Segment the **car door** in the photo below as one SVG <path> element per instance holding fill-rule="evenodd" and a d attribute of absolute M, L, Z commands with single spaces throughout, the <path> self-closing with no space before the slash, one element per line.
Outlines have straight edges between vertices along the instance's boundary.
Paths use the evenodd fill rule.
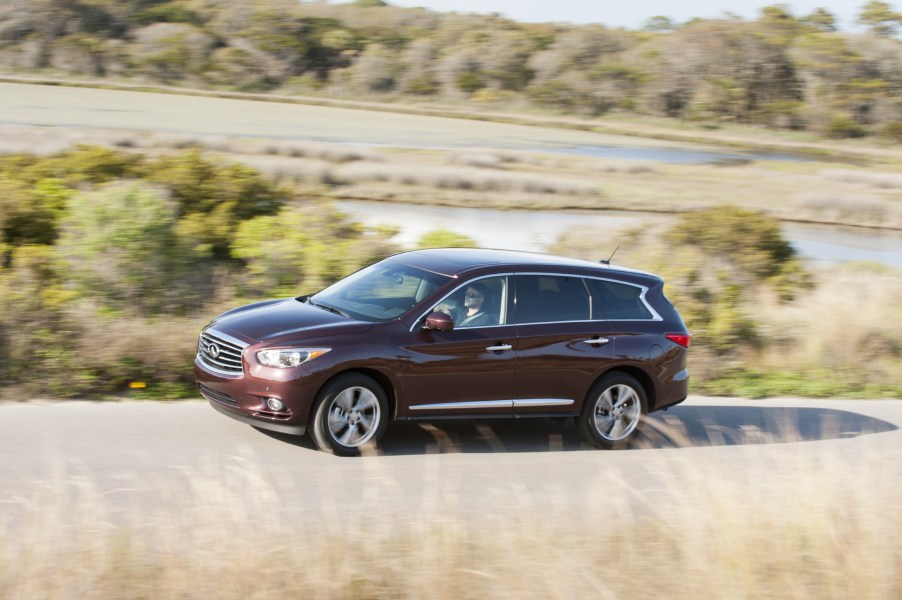
<path fill-rule="evenodd" d="M 579 410 L 591 385 L 614 357 L 615 342 L 608 322 L 592 311 L 592 297 L 583 278 L 575 275 L 537 274 L 523 274 L 515 276 L 516 299 L 513 317 L 517 328 L 517 364 L 514 386 L 514 415 L 572 413 Z"/>
<path fill-rule="evenodd" d="M 619 360 L 636 364 L 646 363 L 651 358 L 662 356 L 665 346 L 673 346 L 663 343 L 661 325 L 662 318 L 644 298 L 649 289 L 641 285 L 608 279 L 591 277 L 586 280 L 593 297 L 593 306 L 607 320 L 617 344 L 617 354 Z"/>
<path fill-rule="evenodd" d="M 516 328 L 508 322 L 510 299 L 508 276 L 492 276 L 469 281 L 460 286 L 433 307 L 451 314 L 456 326 L 449 332 L 422 329 L 423 319 L 414 325 L 410 342 L 405 349 L 409 358 L 405 376 L 405 403 L 399 410 L 398 417 L 507 416 L 511 414 L 513 401 L 514 373 L 516 361 L 515 342 Z M 467 304 L 473 301 L 465 296 L 474 290 L 474 281 L 485 291 L 483 300 L 484 316 L 476 319 L 466 314 Z"/>

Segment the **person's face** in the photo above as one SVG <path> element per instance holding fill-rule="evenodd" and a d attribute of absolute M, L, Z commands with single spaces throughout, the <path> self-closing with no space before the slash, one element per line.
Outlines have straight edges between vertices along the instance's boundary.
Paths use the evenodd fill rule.
<path fill-rule="evenodd" d="M 467 308 L 472 308 L 479 309 L 484 301 L 483 295 L 477 290 L 473 288 L 468 288 L 465 295 L 464 303 Z"/>

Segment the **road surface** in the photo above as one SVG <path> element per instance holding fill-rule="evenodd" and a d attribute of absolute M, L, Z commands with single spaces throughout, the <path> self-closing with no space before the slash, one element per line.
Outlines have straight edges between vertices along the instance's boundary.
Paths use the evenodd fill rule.
<path fill-rule="evenodd" d="M 621 148 L 625 154 L 619 158 L 640 158 L 658 155 L 666 162 L 700 162 L 735 157 L 738 152 L 712 146 L 544 127 L 332 107 L 155 93 L 9 83 L 0 83 L 0 125 L 52 127 L 61 129 L 167 133 L 179 135 L 275 139 L 421 148 L 490 148 L 541 151 L 594 147 L 593 153 L 603 148 Z"/>
<path fill-rule="evenodd" d="M 777 476 L 830 464 L 823 477 L 851 479 L 863 469 L 882 469 L 879 479 L 902 481 L 902 400 L 865 401 L 777 399 L 759 401 L 692 397 L 684 404 L 653 416 L 654 432 L 643 448 L 620 451 L 585 449 L 575 431 L 548 420 L 417 423 L 391 424 L 379 455 L 344 459 L 316 451 L 304 440 L 265 433 L 222 416 L 203 402 L 40 402 L 0 404 L 0 505 L 6 511 L 33 505 L 49 491 L 70 490 L 63 495 L 103 499 L 97 510 L 114 521 L 117 512 L 143 510 L 146 506 L 169 511 L 201 500 L 215 505 L 217 498 L 266 498 L 289 518 L 374 511 L 400 518 L 425 511 L 452 510 L 463 515 L 489 515 L 519 508 L 573 507 L 577 511 L 590 499 L 621 494 L 626 489 L 634 498 L 654 498 L 665 485 L 670 490 L 690 490 L 713 478 L 724 480 Z"/>

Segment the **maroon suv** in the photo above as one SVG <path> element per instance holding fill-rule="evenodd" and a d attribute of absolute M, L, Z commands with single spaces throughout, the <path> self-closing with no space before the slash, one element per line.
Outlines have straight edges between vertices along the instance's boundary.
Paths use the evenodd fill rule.
<path fill-rule="evenodd" d="M 576 417 L 583 436 L 598 447 L 620 447 L 635 438 L 648 412 L 672 406 L 687 398 L 687 349 L 691 338 L 677 312 L 661 291 L 665 282 L 654 275 L 604 264 L 531 253 L 474 249 L 433 249 L 398 254 L 359 271 L 314 295 L 249 304 L 218 316 L 201 332 L 194 369 L 200 391 L 218 411 L 255 427 L 302 436 L 308 429 L 319 449 L 345 455 L 357 454 L 362 446 L 378 443 L 390 419 L 537 417 Z"/>

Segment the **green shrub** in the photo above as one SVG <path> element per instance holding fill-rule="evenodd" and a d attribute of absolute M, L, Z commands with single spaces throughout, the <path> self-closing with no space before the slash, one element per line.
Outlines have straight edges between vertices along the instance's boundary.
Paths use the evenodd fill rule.
<path fill-rule="evenodd" d="M 363 267 L 392 253 L 396 249 L 388 243 L 386 234 L 367 230 L 358 224 L 348 221 L 346 216 L 326 205 L 312 205 L 303 207 L 285 207 L 277 215 L 257 217 L 244 222 L 237 229 L 231 255 L 245 262 L 247 271 L 246 284 L 248 293 L 268 296 L 285 296 L 314 292 Z"/>
<path fill-rule="evenodd" d="M 447 230 L 440 229 L 429 232 L 425 234 L 417 241 L 417 248 L 436 248 L 451 247 L 470 248 L 476 246 L 476 242 L 470 237 Z"/>
<path fill-rule="evenodd" d="M 61 224 L 61 236 L 55 248 L 66 281 L 84 297 L 98 299 L 108 306 L 122 310 L 157 311 L 164 307 L 165 290 L 171 285 L 178 252 L 177 241 L 173 227 L 176 217 L 174 205 L 159 191 L 141 184 L 116 184 L 102 190 L 77 194 L 70 199 L 68 211 Z"/>
<path fill-rule="evenodd" d="M 198 14 L 187 7 L 182 2 L 176 1 L 171 2 L 166 2 L 145 7 L 133 15 L 129 20 L 133 23 L 140 25 L 146 25 L 159 22 L 178 23 L 186 23 L 196 25 L 200 25 L 203 21 Z"/>
<path fill-rule="evenodd" d="M 485 87 L 485 79 L 479 72 L 471 71 L 466 71 L 457 76 L 457 86 L 460 90 L 471 94 L 484 87 Z"/>
<path fill-rule="evenodd" d="M 425 74 L 412 79 L 407 82 L 404 87 L 404 91 L 407 93 L 419 95 L 432 95 L 437 93 L 440 87 L 438 82 L 429 74 Z"/>
<path fill-rule="evenodd" d="M 143 176 L 143 156 L 95 146 L 80 145 L 63 153 L 45 157 L 26 155 L 12 155 L 0 157 L 0 174 L 12 179 L 30 184 L 46 179 L 61 179 L 71 188 L 85 183 L 96 184 L 106 183 L 121 179 L 128 179 Z"/>
<path fill-rule="evenodd" d="M 239 222 L 254 217 L 276 213 L 289 195 L 288 191 L 278 188 L 267 180 L 257 171 L 244 165 L 213 162 L 204 158 L 199 150 L 190 150 L 161 157 L 147 166 L 147 179 L 164 187 L 170 191 L 180 219 L 179 229 L 181 233 L 195 241 L 195 247 L 205 249 L 217 259 L 228 258 L 232 239 Z"/>
<path fill-rule="evenodd" d="M 669 243 L 696 247 L 708 256 L 715 257 L 731 271 L 731 276 L 740 281 L 758 281 L 779 275 L 787 265 L 792 264 L 795 253 L 791 245 L 783 238 L 778 219 L 755 212 L 728 205 L 724 205 L 683 215 L 673 227 L 666 233 L 665 238 Z"/>
<path fill-rule="evenodd" d="M 65 210 L 66 203 L 72 192 L 61 179 L 42 179 L 31 185 L 21 181 L 10 180 L 0 174 L 0 227 L 2 231 L 3 241 L 7 248 L 22 245 L 41 245 L 52 244 L 56 239 L 58 222 Z"/>
<path fill-rule="evenodd" d="M 884 125 L 880 130 L 880 136 L 894 142 L 902 143 L 902 121 L 894 121 Z"/>
<path fill-rule="evenodd" d="M 836 114 L 831 119 L 827 126 L 825 133 L 828 137 L 837 139 L 854 138 L 860 138 L 868 135 L 868 131 L 866 127 L 858 123 L 848 116 L 844 114 Z"/>
<path fill-rule="evenodd" d="M 63 307 L 73 297 L 61 288 L 57 276 L 53 248 L 49 246 L 21 246 L 11 250 L 7 267 L 0 269 L 0 302 L 5 308 L 0 314 L 0 378 L 5 386 L 14 386 L 30 381 L 40 381 L 46 376 L 41 353 L 55 351 L 63 337 L 53 332 L 65 331 Z"/>
<path fill-rule="evenodd" d="M 568 110 L 573 108 L 576 102 L 576 92 L 565 82 L 558 80 L 551 80 L 549 81 L 532 85 L 527 88 L 527 92 L 531 100 L 539 105 L 560 110 Z"/>

